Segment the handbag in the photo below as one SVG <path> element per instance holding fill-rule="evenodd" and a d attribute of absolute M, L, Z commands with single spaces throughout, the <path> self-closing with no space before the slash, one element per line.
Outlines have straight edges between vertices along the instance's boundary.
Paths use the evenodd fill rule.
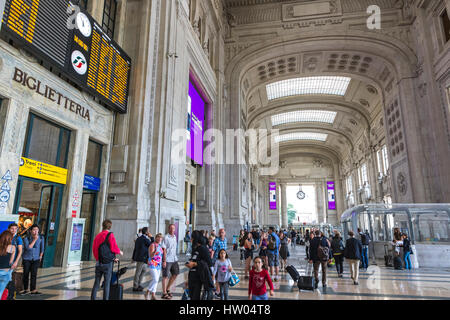
<path fill-rule="evenodd" d="M 233 271 L 231 276 L 228 282 L 230 287 L 234 287 L 236 285 L 240 282 L 240 280 L 236 273 Z"/>

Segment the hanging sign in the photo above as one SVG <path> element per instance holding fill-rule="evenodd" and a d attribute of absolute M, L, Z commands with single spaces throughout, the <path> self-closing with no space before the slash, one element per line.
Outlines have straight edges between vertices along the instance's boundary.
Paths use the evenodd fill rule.
<path fill-rule="evenodd" d="M 19 175 L 26 177 L 57 183 L 66 185 L 67 180 L 67 169 L 62 168 L 41 162 L 29 159 L 22 157 L 21 160 L 19 172 Z"/>
<path fill-rule="evenodd" d="M 270 182 L 269 185 L 269 206 L 270 210 L 275 210 L 277 209 L 276 196 L 276 182 Z"/>
<path fill-rule="evenodd" d="M 327 181 L 328 197 L 328 209 L 331 210 L 336 210 L 335 190 L 335 183 L 332 181 L 328 182 Z"/>

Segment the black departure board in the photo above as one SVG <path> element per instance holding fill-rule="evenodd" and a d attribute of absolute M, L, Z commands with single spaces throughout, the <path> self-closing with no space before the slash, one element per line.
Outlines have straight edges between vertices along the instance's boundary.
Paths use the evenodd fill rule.
<path fill-rule="evenodd" d="M 18 43 L 34 55 L 54 66 L 85 90 L 96 96 L 114 110 L 121 113 L 127 113 L 127 107 L 131 66 L 131 60 L 125 52 L 106 34 L 98 23 L 86 12 L 79 7 L 76 11 L 72 10 L 72 2 L 67 0 L 6 0 L 5 10 L 2 20 L 2 28 L 1 32 L 5 32 Z"/>

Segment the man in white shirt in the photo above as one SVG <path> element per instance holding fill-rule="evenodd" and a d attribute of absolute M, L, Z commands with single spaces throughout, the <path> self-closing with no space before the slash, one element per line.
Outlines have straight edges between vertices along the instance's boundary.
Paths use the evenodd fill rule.
<path fill-rule="evenodd" d="M 162 272 L 163 276 L 162 283 L 162 290 L 163 292 L 162 299 L 170 299 L 173 297 L 170 288 L 174 284 L 177 277 L 179 273 L 179 269 L 177 253 L 177 239 L 175 235 L 175 225 L 171 224 L 169 227 L 169 232 L 164 238 L 162 243 L 163 253 L 163 257 Z M 171 276 L 168 283 L 166 287 L 167 280 L 169 277 L 169 272 Z"/>

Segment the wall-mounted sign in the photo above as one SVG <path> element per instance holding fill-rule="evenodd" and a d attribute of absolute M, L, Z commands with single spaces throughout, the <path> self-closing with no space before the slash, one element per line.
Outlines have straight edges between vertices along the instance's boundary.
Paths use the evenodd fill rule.
<path fill-rule="evenodd" d="M 84 180 L 83 188 L 89 190 L 96 191 L 100 191 L 101 179 L 99 178 L 87 175 L 85 175 Z"/>
<path fill-rule="evenodd" d="M 276 182 L 270 182 L 269 185 L 269 206 L 270 210 L 275 210 L 277 209 L 276 194 Z"/>
<path fill-rule="evenodd" d="M 47 85 L 45 85 L 38 79 L 37 79 L 25 72 L 16 67 L 13 77 L 13 81 L 18 83 L 25 87 L 26 87 L 56 104 L 60 107 L 72 112 L 89 121 L 90 121 L 90 110 L 82 106 L 77 103 L 66 97 L 61 93 Z"/>
<path fill-rule="evenodd" d="M 200 94 L 197 90 L 191 80 L 189 84 L 188 115 L 190 123 L 188 124 L 187 128 L 190 132 L 189 136 L 187 140 L 187 156 L 199 165 L 203 165 L 203 143 L 204 121 L 205 103 Z"/>
<path fill-rule="evenodd" d="M 19 175 L 31 178 L 62 184 L 66 185 L 67 179 L 67 169 L 62 168 L 58 167 L 52 165 L 29 159 L 22 157 L 19 171 Z"/>
<path fill-rule="evenodd" d="M 71 3 L 67 0 L 6 0 L 5 10 L 3 15 L 1 32 L 6 34 L 18 44 L 37 57 L 51 64 L 53 68 L 63 73 L 83 89 L 96 96 L 114 110 L 121 113 L 126 113 L 127 107 L 131 64 L 131 60 L 125 52 L 106 34 L 98 23 L 85 11 L 77 13 L 69 11 Z"/>
<path fill-rule="evenodd" d="M 336 210 L 336 206 L 335 191 L 335 183 L 332 181 L 328 182 L 327 181 L 328 199 L 328 209 L 331 210 Z"/>

